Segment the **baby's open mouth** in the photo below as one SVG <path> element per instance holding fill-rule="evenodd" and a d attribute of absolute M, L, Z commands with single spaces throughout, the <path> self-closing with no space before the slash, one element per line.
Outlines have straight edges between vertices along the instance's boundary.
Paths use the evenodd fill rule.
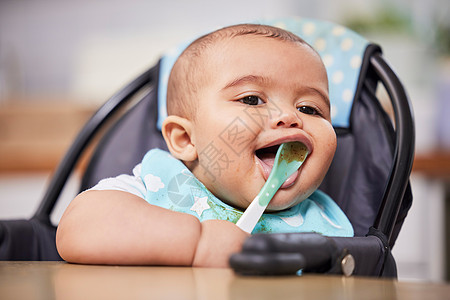
<path fill-rule="evenodd" d="M 276 154 L 278 149 L 281 145 L 270 146 L 272 147 L 262 148 L 255 151 L 255 155 L 258 159 L 262 168 L 264 178 L 266 182 L 272 170 L 274 163 Z M 289 177 L 285 181 L 280 188 L 286 188 L 292 186 L 297 178 L 299 173 L 298 170 Z"/>
<path fill-rule="evenodd" d="M 258 158 L 263 162 L 270 166 L 272 168 L 277 151 L 280 146 L 281 145 L 277 145 L 269 147 L 258 149 L 255 153 Z"/>

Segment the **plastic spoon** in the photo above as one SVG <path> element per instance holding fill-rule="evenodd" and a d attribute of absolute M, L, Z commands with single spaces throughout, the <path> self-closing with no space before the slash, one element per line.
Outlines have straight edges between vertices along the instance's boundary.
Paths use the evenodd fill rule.
<path fill-rule="evenodd" d="M 281 144 L 277 151 L 271 172 L 266 182 L 259 193 L 245 211 L 236 224 L 239 227 L 246 232 L 251 233 L 271 200 L 283 183 L 295 172 L 296 172 L 305 160 L 308 153 L 308 149 L 303 143 L 297 142 L 289 142 Z"/>

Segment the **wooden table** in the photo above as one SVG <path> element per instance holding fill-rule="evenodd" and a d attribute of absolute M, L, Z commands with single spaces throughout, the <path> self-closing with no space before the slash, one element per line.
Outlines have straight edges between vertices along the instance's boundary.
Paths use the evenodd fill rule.
<path fill-rule="evenodd" d="M 319 275 L 272 277 L 244 277 L 235 275 L 231 269 L 215 269 L 172 267 L 132 267 L 75 265 L 62 262 L 0 262 L 0 300 L 17 299 L 61 299 L 65 300 L 78 299 L 208 299 L 216 300 L 227 299 L 389 299 L 450 299 L 450 285 L 440 284 L 403 282 L 395 280 Z"/>

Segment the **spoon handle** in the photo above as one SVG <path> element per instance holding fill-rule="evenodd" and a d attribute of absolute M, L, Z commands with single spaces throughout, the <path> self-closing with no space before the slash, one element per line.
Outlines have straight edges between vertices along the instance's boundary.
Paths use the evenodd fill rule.
<path fill-rule="evenodd" d="M 270 178 L 273 180 L 267 180 L 263 187 L 258 194 L 250 204 L 236 224 L 240 228 L 246 232 L 251 233 L 264 212 L 267 206 L 277 191 L 281 184 L 277 178 Z"/>

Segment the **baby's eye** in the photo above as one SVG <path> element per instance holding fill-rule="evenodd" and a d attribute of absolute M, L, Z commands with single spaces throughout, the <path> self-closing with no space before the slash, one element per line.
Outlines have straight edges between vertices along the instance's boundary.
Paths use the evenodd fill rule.
<path fill-rule="evenodd" d="M 247 96 L 238 100 L 243 104 L 252 105 L 260 105 L 265 103 L 262 99 L 256 96 Z"/>
<path fill-rule="evenodd" d="M 320 115 L 319 111 L 316 109 L 312 107 L 308 106 L 301 106 L 297 108 L 299 112 L 310 115 Z"/>

